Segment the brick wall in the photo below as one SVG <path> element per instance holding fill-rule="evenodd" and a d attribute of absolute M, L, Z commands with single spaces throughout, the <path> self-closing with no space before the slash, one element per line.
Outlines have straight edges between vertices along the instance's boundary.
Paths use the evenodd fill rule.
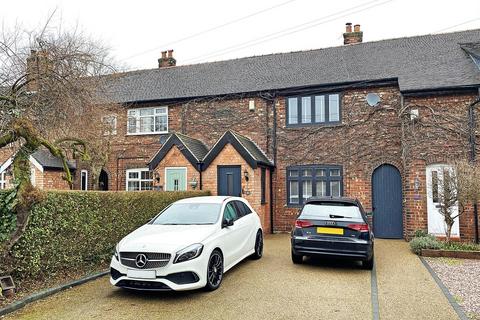
<path fill-rule="evenodd" d="M 268 201 L 264 204 L 261 203 L 261 168 L 252 169 L 232 145 L 227 144 L 209 166 L 202 174 L 203 185 L 203 189 L 211 191 L 212 195 L 217 195 L 217 166 L 226 165 L 237 165 L 241 166 L 241 179 L 242 195 L 251 205 L 259 215 L 264 229 L 265 231 L 269 231 L 270 223 L 270 214 Z M 248 183 L 244 176 L 244 171 L 248 171 L 249 178 Z M 266 188 L 268 188 L 268 180 Z M 266 189 L 268 194 L 269 189 Z"/>
<path fill-rule="evenodd" d="M 343 177 L 344 195 L 359 198 L 362 202 L 366 210 L 370 211 L 372 195 L 371 177 L 375 168 L 384 163 L 394 164 L 402 173 L 401 162 L 401 133 L 398 123 L 397 111 L 400 107 L 400 95 L 398 88 L 392 87 L 362 89 L 344 91 L 341 97 L 342 103 L 342 124 L 326 126 L 286 127 L 286 98 L 278 98 L 276 105 L 278 117 L 277 124 L 277 136 L 278 150 L 274 188 L 275 192 L 275 230 L 280 231 L 290 231 L 299 208 L 287 206 L 286 177 L 286 170 L 288 166 L 313 164 L 326 165 L 341 165 L 343 169 Z M 365 101 L 365 95 L 370 92 L 375 92 L 381 97 L 382 103 L 380 107 L 369 107 Z"/>
<path fill-rule="evenodd" d="M 286 206 L 286 170 L 288 166 L 308 164 L 341 165 L 343 169 L 343 187 L 345 196 L 359 197 L 367 211 L 372 210 L 372 172 L 379 166 L 385 163 L 391 164 L 398 168 L 402 176 L 403 188 L 403 211 L 404 233 L 407 238 L 417 229 L 425 229 L 427 224 L 425 167 L 434 163 L 447 163 L 453 159 L 466 158 L 468 150 L 468 138 L 455 130 L 466 127 L 468 104 L 475 98 L 475 94 L 436 95 L 421 97 L 405 97 L 405 106 L 419 110 L 420 118 L 409 122 L 402 128 L 402 118 L 398 116 L 401 106 L 401 96 L 397 86 L 385 86 L 365 89 L 353 88 L 344 90 L 341 94 L 342 123 L 330 126 L 286 127 L 286 97 L 277 97 L 274 105 L 259 97 L 235 96 L 228 98 L 216 98 L 169 105 L 169 131 L 183 133 L 203 141 L 210 147 L 226 130 L 234 130 L 252 139 L 270 158 L 274 157 L 273 144 L 275 138 L 277 146 L 277 162 L 273 177 L 274 227 L 276 231 L 290 231 L 299 208 Z M 161 146 L 159 134 L 145 135 L 127 135 L 127 109 L 157 105 L 150 104 L 136 105 L 109 107 L 104 113 L 117 116 L 117 134 L 109 136 L 110 148 L 109 159 L 105 169 L 109 176 L 109 190 L 125 190 L 125 170 L 133 168 L 144 168 Z M 245 196 L 261 214 L 264 226 L 268 224 L 269 205 L 261 205 L 259 199 L 260 186 L 259 181 L 260 173 L 251 169 L 230 145 L 221 154 L 204 174 L 203 181 L 204 188 L 216 193 L 216 165 L 239 163 L 249 171 L 251 179 L 246 187 L 253 192 Z M 461 238 L 473 239 L 473 213 L 469 210 L 460 219 Z M 188 166 L 189 181 L 195 172 L 182 156 L 176 157 L 174 149 L 165 166 Z M 379 107 L 370 107 L 365 100 L 366 93 L 375 92 L 382 98 Z M 276 111 L 276 136 L 273 135 L 274 125 L 274 107 Z M 250 100 L 254 100 L 255 110 L 249 111 Z M 159 169 L 160 177 L 164 182 L 163 169 Z M 415 179 L 420 182 L 419 188 L 415 190 Z M 447 130 L 438 128 L 438 120 Z M 76 186 L 79 187 L 79 175 L 76 175 Z"/>
<path fill-rule="evenodd" d="M 165 168 L 187 168 L 186 180 L 187 178 L 187 190 L 194 190 L 189 182 L 195 178 L 197 182 L 196 190 L 198 190 L 200 181 L 200 174 L 197 170 L 185 157 L 178 148 L 177 146 L 173 146 L 167 154 L 162 160 L 154 171 L 154 187 L 160 187 L 160 190 L 165 190 L 166 185 Z M 160 179 L 157 183 L 156 179 L 156 174 Z"/>

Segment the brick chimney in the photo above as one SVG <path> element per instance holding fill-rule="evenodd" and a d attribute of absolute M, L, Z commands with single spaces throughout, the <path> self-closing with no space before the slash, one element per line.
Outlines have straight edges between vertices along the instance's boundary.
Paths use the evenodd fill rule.
<path fill-rule="evenodd" d="M 360 25 L 358 24 L 354 25 L 353 32 L 352 31 L 352 23 L 346 23 L 346 31 L 343 35 L 344 39 L 344 45 L 360 43 L 362 43 L 363 39 L 363 33 L 360 29 Z"/>
<path fill-rule="evenodd" d="M 167 51 L 162 51 L 161 54 L 162 54 L 161 58 L 158 59 L 158 64 L 159 68 L 170 67 L 176 66 L 176 60 L 173 56 L 173 50 L 169 50 Z"/>
<path fill-rule="evenodd" d="M 26 62 L 27 72 L 27 80 L 28 82 L 26 87 L 28 91 L 33 92 L 38 91 L 43 77 L 45 77 L 49 71 L 49 67 L 48 56 L 47 51 L 43 50 L 31 50 L 30 56 L 28 57 Z"/>

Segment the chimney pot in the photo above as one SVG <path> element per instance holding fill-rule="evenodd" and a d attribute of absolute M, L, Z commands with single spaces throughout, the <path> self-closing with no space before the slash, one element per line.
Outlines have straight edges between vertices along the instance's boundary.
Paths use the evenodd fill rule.
<path fill-rule="evenodd" d="M 360 29 L 360 24 L 356 24 L 355 23 L 354 28 L 352 33 L 352 24 L 347 22 L 346 27 L 346 32 L 342 34 L 344 38 L 344 45 L 360 43 L 363 41 L 363 33 Z"/>
<path fill-rule="evenodd" d="M 346 32 L 348 33 L 352 32 L 352 23 L 348 23 L 350 22 L 346 23 Z"/>
<path fill-rule="evenodd" d="M 159 60 L 158 58 L 158 64 L 159 68 L 170 67 L 176 66 L 176 61 L 173 57 L 173 51 L 175 50 L 169 50 L 167 51 L 162 51 L 162 56 Z"/>

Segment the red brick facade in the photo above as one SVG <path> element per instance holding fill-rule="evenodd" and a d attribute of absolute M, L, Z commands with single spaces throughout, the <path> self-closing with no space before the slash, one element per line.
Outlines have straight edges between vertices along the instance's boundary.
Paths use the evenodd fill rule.
<path fill-rule="evenodd" d="M 399 170 L 402 176 L 404 237 L 408 238 L 416 229 L 427 229 L 426 178 L 426 165 L 450 162 L 454 159 L 466 158 L 469 150 L 468 137 L 449 129 L 467 128 L 467 107 L 476 97 L 475 93 L 457 93 L 402 97 L 397 85 L 369 87 L 355 87 L 332 90 L 341 94 L 341 123 L 333 125 L 315 125 L 300 127 L 289 127 L 286 123 L 286 97 L 280 96 L 271 101 L 255 95 L 248 97 L 232 96 L 190 101 L 183 103 L 168 104 L 168 131 L 181 133 L 203 141 L 210 149 L 226 130 L 233 130 L 253 140 L 272 160 L 276 160 L 272 178 L 273 200 L 268 191 L 265 205 L 260 202 L 260 169 L 253 170 L 231 146 L 227 146 L 203 174 L 203 189 L 217 193 L 216 165 L 237 164 L 249 172 L 251 179 L 246 186 L 244 180 L 241 185 L 248 191 L 244 195 L 261 215 L 264 228 L 270 230 L 270 202 L 273 206 L 273 230 L 278 231 L 290 231 L 299 207 L 288 207 L 287 202 L 286 174 L 289 166 L 298 165 L 321 164 L 340 165 L 343 170 L 343 195 L 359 198 L 367 211 L 372 210 L 372 174 L 377 167 L 383 164 L 391 164 Z M 104 112 L 117 117 L 116 134 L 110 136 L 111 150 L 106 168 L 109 180 L 108 190 L 126 190 L 126 169 L 145 168 L 161 146 L 161 134 L 127 135 L 127 109 L 152 106 L 152 104 L 137 105 L 119 106 Z M 175 146 L 154 172 L 153 185 L 157 187 L 164 184 L 164 167 L 187 167 L 187 182 L 195 178 L 199 181 L 199 173 L 185 158 Z M 472 209 L 460 217 L 460 236 L 462 240 L 472 240 L 474 235 Z M 44 172 L 43 184 L 46 189 L 66 187 L 59 172 Z M 374 108 L 365 102 L 366 93 L 378 93 L 382 102 Z M 405 110 L 417 109 L 420 116 L 416 119 L 405 118 Z M 76 188 L 79 188 L 79 172 L 76 176 Z M 267 169 L 267 184 L 271 180 Z"/>

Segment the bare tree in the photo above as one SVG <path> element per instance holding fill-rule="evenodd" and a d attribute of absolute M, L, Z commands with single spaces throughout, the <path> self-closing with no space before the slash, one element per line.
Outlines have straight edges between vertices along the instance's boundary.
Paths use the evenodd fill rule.
<path fill-rule="evenodd" d="M 108 103 L 102 91 L 105 79 L 102 75 L 113 72 L 112 64 L 105 47 L 83 35 L 78 30 L 68 31 L 51 27 L 47 23 L 41 31 L 27 31 L 17 26 L 11 30 L 1 30 L 0 35 L 0 148 L 14 144 L 16 152 L 13 157 L 13 168 L 14 184 L 17 194 L 17 203 L 14 209 L 17 216 L 17 227 L 3 248 L 5 255 L 22 235 L 28 223 L 30 208 L 38 199 L 30 180 L 30 170 L 29 157 L 37 150 L 44 147 L 53 155 L 62 160 L 65 173 L 64 178 L 71 187 L 73 179 L 67 163 L 67 157 L 80 158 L 87 161 L 89 157 L 87 150 L 89 137 L 93 135 L 99 136 L 102 129 L 95 127 L 93 117 L 98 122 L 99 118 L 95 105 Z"/>
<path fill-rule="evenodd" d="M 477 203 L 480 199 L 480 167 L 466 161 L 457 161 L 450 167 L 446 167 L 442 169 L 442 179 L 438 183 L 438 209 L 444 220 L 446 227 L 446 241 L 449 242 L 451 237 L 452 228 L 456 219 L 466 212 L 467 207 L 473 203 Z"/>

